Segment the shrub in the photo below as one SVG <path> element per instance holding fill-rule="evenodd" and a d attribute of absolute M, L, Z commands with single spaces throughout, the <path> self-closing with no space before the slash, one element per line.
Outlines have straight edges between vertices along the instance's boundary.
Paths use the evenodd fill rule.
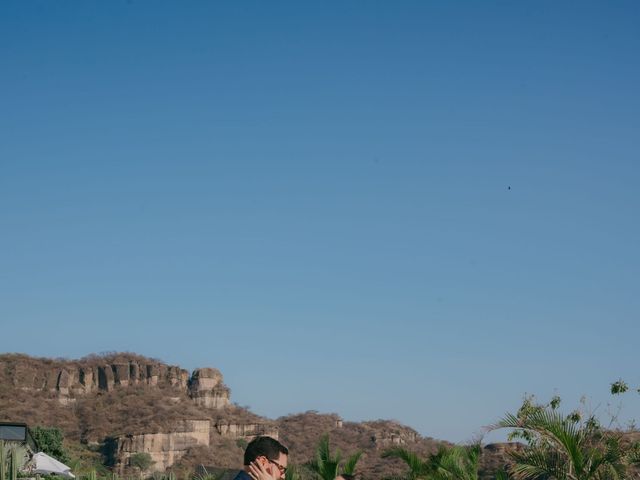
<path fill-rule="evenodd" d="M 55 458 L 61 462 L 66 464 L 70 462 L 69 456 L 63 446 L 63 442 L 64 438 L 61 430 L 53 427 L 50 428 L 46 427 L 37 426 L 30 430 L 36 443 L 42 452 Z"/>
<path fill-rule="evenodd" d="M 144 452 L 140 452 L 132 455 L 129 460 L 130 465 L 138 468 L 142 471 L 144 471 L 151 467 L 155 463 L 152 459 L 149 453 Z"/>

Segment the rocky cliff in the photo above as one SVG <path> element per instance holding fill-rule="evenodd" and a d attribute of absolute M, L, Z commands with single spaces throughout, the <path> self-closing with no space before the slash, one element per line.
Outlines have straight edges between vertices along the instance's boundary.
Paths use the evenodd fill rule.
<path fill-rule="evenodd" d="M 224 385 L 222 373 L 213 368 L 201 368 L 192 372 L 135 354 L 117 354 L 89 357 L 79 360 L 55 360 L 10 354 L 0 356 L 0 421 L 20 421 L 32 425 L 60 427 L 76 450 L 103 456 L 101 461 L 115 472 L 127 475 L 136 473 L 131 460 L 135 454 L 148 454 L 152 463 L 146 473 L 171 470 L 187 475 L 200 465 L 236 468 L 241 465 L 244 447 L 255 435 L 268 435 L 278 438 L 291 448 L 291 463 L 302 464 L 312 459 L 319 440 L 323 434 L 330 434 L 332 447 L 340 449 L 346 456 L 357 451 L 364 452 L 357 470 L 363 479 L 403 475 L 405 467 L 400 461 L 381 458 L 380 453 L 389 447 L 402 446 L 422 455 L 434 452 L 441 442 L 419 435 L 415 430 L 393 421 L 349 422 L 334 414 L 322 414 L 312 411 L 271 420 L 254 414 L 247 409 L 231 404 L 229 389 Z M 490 467 L 503 464 L 504 451 L 497 448 L 487 454 L 501 457 Z"/>
<path fill-rule="evenodd" d="M 221 408 L 229 404 L 230 391 L 224 384 L 222 375 L 218 370 L 211 368 L 198 369 L 191 373 L 177 366 L 170 366 L 155 360 L 131 354 L 116 354 L 103 357 L 93 356 L 74 361 L 34 358 L 23 355 L 0 355 L 0 375 L 14 387 L 26 391 L 44 391 L 53 393 L 62 404 L 74 403 L 79 397 L 96 392 L 109 392 L 119 388 L 141 385 L 152 387 L 171 387 L 188 395 L 196 404 L 212 408 Z"/>
<path fill-rule="evenodd" d="M 211 424 L 208 420 L 186 420 L 175 424 L 171 433 L 154 433 L 122 436 L 113 438 L 108 442 L 109 448 L 109 456 L 112 460 L 112 466 L 119 472 L 125 472 L 127 467 L 131 467 L 130 459 L 135 453 L 148 453 L 153 463 L 152 467 L 154 471 L 164 471 L 173 465 L 185 455 L 190 448 L 198 446 L 210 446 Z"/>
<path fill-rule="evenodd" d="M 31 425 L 55 426 L 63 430 L 68 439 L 102 450 L 105 462 L 117 472 L 131 472 L 130 458 L 137 453 L 150 454 L 153 471 L 164 471 L 188 454 L 196 460 L 203 452 L 224 450 L 230 464 L 236 464 L 241 458 L 239 445 L 258 435 L 279 436 L 275 422 L 230 404 L 230 392 L 224 383 L 222 374 L 215 368 L 200 368 L 192 372 L 135 354 L 115 354 L 89 357 L 79 360 L 55 360 L 15 354 L 4 354 L 0 359 L 0 421 L 21 421 Z"/>

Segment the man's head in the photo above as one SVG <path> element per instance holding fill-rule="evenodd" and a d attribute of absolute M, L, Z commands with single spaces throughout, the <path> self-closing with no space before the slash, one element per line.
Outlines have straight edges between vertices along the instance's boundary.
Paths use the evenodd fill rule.
<path fill-rule="evenodd" d="M 244 456 L 244 465 L 246 466 L 255 461 L 262 464 L 271 474 L 279 478 L 284 478 L 287 466 L 288 458 L 288 449 L 275 439 L 267 436 L 258 436 L 248 444 Z"/>

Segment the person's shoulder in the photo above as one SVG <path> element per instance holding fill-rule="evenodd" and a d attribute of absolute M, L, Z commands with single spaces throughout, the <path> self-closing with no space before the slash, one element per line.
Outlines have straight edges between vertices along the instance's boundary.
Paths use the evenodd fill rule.
<path fill-rule="evenodd" d="M 240 470 L 236 476 L 235 475 L 234 480 L 252 480 L 248 473 L 243 470 Z"/>

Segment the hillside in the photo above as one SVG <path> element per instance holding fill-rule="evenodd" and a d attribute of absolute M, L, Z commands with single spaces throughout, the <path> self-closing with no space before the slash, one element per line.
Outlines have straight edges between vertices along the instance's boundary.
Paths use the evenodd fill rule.
<path fill-rule="evenodd" d="M 0 421 L 20 421 L 31 425 L 60 427 L 77 456 L 96 459 L 114 471 L 125 473 L 131 471 L 130 458 L 138 452 L 148 452 L 154 461 L 153 471 L 174 470 L 185 474 L 200 464 L 236 468 L 241 465 L 244 446 L 254 435 L 265 434 L 277 437 L 291 449 L 291 463 L 302 464 L 311 460 L 320 437 L 328 432 L 332 445 L 348 455 L 360 449 L 363 453 L 358 469 L 364 479 L 401 474 L 405 469 L 400 461 L 380 458 L 380 453 L 392 446 L 402 446 L 422 454 L 435 451 L 441 442 L 418 434 L 415 430 L 392 421 L 345 422 L 338 415 L 309 412 L 272 419 L 264 418 L 231 403 L 230 392 L 218 370 L 211 368 L 198 369 L 192 372 L 135 354 L 94 355 L 78 360 L 36 358 L 18 354 L 0 354 Z M 504 463 L 504 448 L 487 449 L 485 464 L 493 468 Z"/>

